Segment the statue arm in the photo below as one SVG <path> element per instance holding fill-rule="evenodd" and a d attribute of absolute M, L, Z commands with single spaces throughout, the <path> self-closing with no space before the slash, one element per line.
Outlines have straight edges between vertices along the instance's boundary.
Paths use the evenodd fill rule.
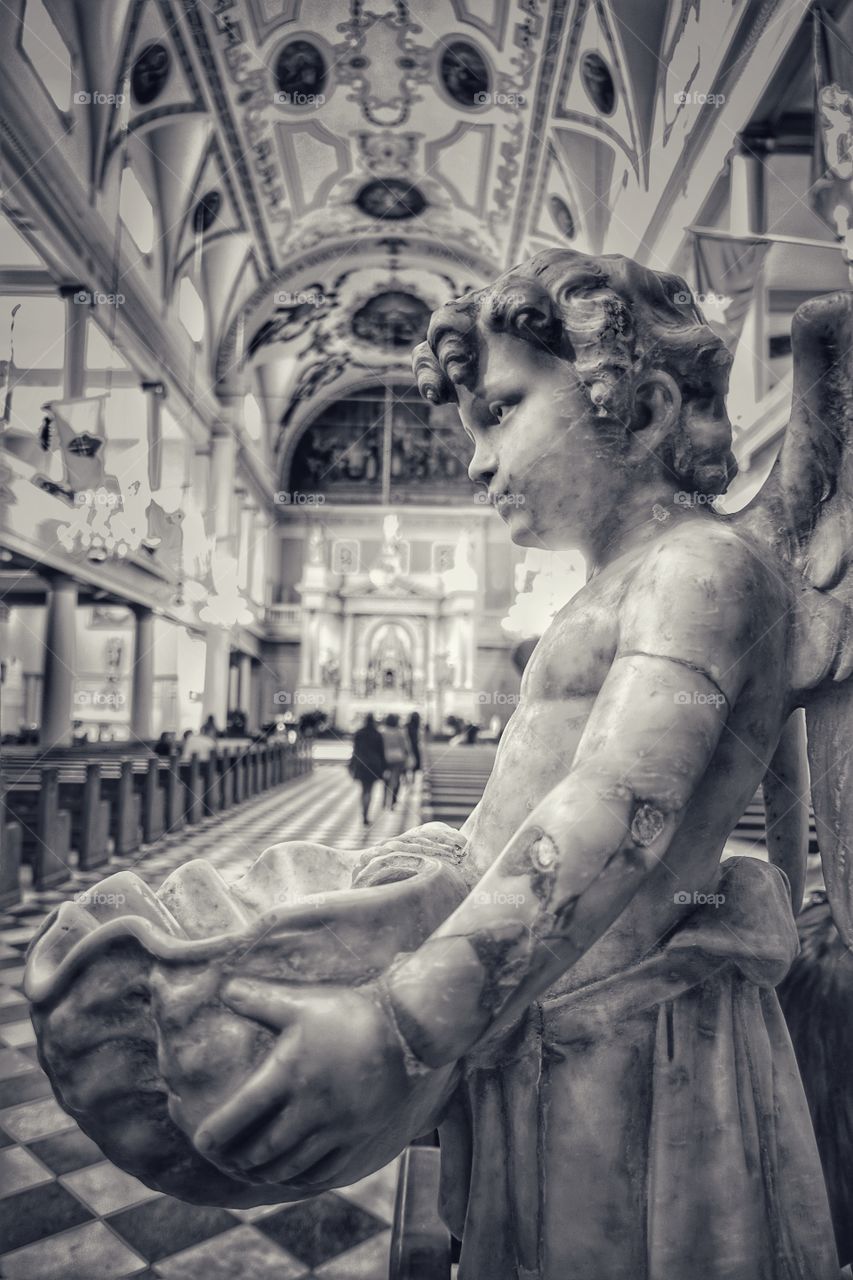
<path fill-rule="evenodd" d="M 275 1045 L 256 1072 L 195 1132 L 195 1145 L 216 1163 L 245 1177 L 308 1185 L 320 1178 L 328 1187 L 371 1135 L 393 1124 L 404 1146 L 424 1081 L 435 1080 L 503 1020 L 510 1020 L 579 958 L 619 915 L 648 874 L 664 859 L 690 797 L 707 768 L 745 679 L 757 636 L 771 624 L 738 539 L 709 539 L 707 525 L 694 545 L 681 546 L 676 535 L 653 552 L 620 609 L 620 646 L 587 724 L 571 773 L 536 807 L 471 894 L 416 952 L 400 956 L 381 980 L 354 988 L 332 984 L 289 993 L 262 979 L 233 980 L 220 993 L 234 1011 L 278 1031 Z M 429 825 L 402 836 L 403 842 L 465 844 L 460 832 L 432 832 Z M 370 854 L 365 873 L 371 883 L 384 874 L 382 860 Z"/>
<path fill-rule="evenodd" d="M 749 554 L 728 539 L 710 549 L 690 542 L 659 547 L 623 601 L 618 652 L 589 717 L 571 772 L 538 804 L 470 895 L 418 951 L 399 960 L 386 985 L 399 1030 L 416 1059 L 435 1068 L 465 1055 L 486 1033 L 511 1020 L 584 954 L 622 912 L 645 879 L 665 858 L 693 792 L 708 767 L 746 676 L 754 643 L 755 573 Z"/>

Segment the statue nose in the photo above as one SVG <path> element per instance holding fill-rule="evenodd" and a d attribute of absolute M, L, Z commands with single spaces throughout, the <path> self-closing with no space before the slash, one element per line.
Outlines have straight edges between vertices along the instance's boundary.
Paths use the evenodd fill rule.
<path fill-rule="evenodd" d="M 469 478 L 476 483 L 482 483 L 488 486 L 497 469 L 497 461 L 494 450 L 478 442 L 473 456 L 468 467 Z"/>

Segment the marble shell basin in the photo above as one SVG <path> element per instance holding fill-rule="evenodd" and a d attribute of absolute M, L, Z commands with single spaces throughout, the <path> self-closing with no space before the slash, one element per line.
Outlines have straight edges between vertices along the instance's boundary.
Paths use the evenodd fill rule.
<path fill-rule="evenodd" d="M 387 844 L 359 873 L 359 857 L 305 842 L 276 845 L 264 852 L 241 879 L 229 884 L 206 861 L 189 862 L 172 874 L 155 894 L 133 872 L 121 871 L 66 902 L 46 920 L 30 949 L 24 980 L 41 1061 L 59 1101 L 110 1160 L 154 1188 L 191 1202 L 242 1207 L 295 1199 L 326 1187 L 249 1183 L 214 1165 L 195 1149 L 190 1138 L 204 1118 L 229 1098 L 266 1055 L 276 1035 L 272 1029 L 237 1014 L 219 998 L 223 985 L 235 976 L 260 978 L 287 986 L 309 983 L 361 985 L 382 973 L 397 954 L 417 948 L 456 906 L 467 890 L 452 858 L 431 855 L 429 837 Z M 423 1130 L 424 1120 L 453 1088 L 453 1068 L 424 1075 L 408 1115 L 371 1139 L 334 1181 L 344 1186 L 382 1166 Z"/>

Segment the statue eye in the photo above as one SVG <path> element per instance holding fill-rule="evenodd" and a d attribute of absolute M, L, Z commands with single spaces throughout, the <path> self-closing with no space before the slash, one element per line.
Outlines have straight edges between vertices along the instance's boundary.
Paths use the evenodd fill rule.
<path fill-rule="evenodd" d="M 499 424 L 503 419 L 514 406 L 503 402 L 493 402 L 488 407 L 490 416 Z"/>

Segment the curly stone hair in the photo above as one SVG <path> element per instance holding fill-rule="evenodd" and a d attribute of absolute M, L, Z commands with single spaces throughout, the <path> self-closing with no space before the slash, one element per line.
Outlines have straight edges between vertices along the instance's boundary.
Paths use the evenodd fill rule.
<path fill-rule="evenodd" d="M 427 339 L 414 350 L 413 365 L 420 394 L 436 405 L 457 400 L 456 385 L 471 389 L 475 386 L 481 350 L 490 333 L 507 333 L 533 343 L 558 358 L 572 363 L 596 416 L 629 425 L 635 421 L 634 389 L 642 375 L 657 369 L 668 372 L 680 387 L 683 403 L 678 423 L 667 443 L 661 460 L 687 490 L 708 495 L 723 494 L 738 470 L 731 448 L 731 425 L 727 415 L 714 417 L 703 402 L 725 395 L 732 358 L 723 341 L 707 325 L 687 284 L 677 275 L 653 271 L 622 255 L 588 256 L 573 250 L 547 250 L 500 276 L 492 285 L 448 303 L 432 314 Z"/>

